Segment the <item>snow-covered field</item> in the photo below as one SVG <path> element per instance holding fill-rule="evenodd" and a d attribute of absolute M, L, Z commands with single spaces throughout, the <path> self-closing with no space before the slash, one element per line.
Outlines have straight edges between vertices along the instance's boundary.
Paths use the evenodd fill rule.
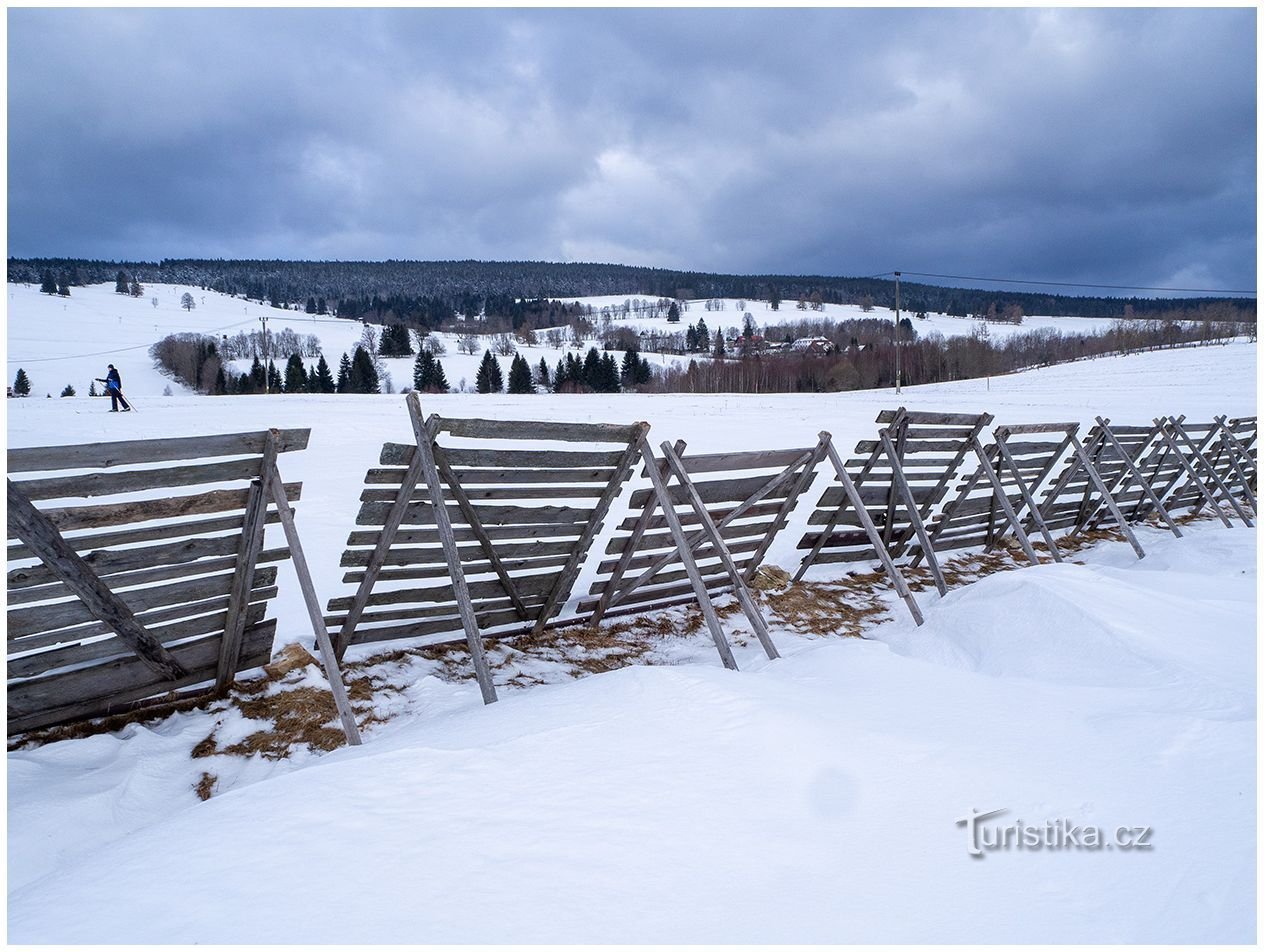
<path fill-rule="evenodd" d="M 368 730 L 364 747 L 274 760 L 189 754 L 211 731 L 226 745 L 256 727 L 234 709 L 189 712 L 119 732 L 9 753 L 9 941 L 19 942 L 1130 942 L 1252 942 L 1255 936 L 1255 531 L 1200 521 L 1180 540 L 1146 527 L 1140 563 L 1123 543 L 1102 543 L 1065 564 L 1011 570 L 948 593 L 920 593 L 928 624 L 916 630 L 902 610 L 889 612 L 861 640 L 773 631 L 784 658 L 767 663 L 738 615 L 728 620 L 742 672 L 724 671 L 704 635 L 667 637 L 638 665 L 576 680 L 567 666 L 522 644 L 495 652 L 502 701 L 484 708 L 471 681 L 448 676 L 438 662 L 415 657 L 365 668 L 395 688 L 373 702 L 388 721 Z M 993 379 L 886 391 L 806 396 L 451 396 L 426 398 L 424 408 L 444 415 L 652 423 L 652 441 L 686 439 L 691 452 L 808 445 L 826 428 L 844 449 L 872 435 L 878 409 L 990 410 L 1000 423 L 1090 420 L 1099 413 L 1128 424 L 1175 412 L 1197 419 L 1256 412 L 1256 347 L 1241 344 L 1102 359 Z M 115 362 L 141 412 L 107 415 L 102 401 L 43 399 L 40 365 L 25 366 L 42 398 L 6 401 L 8 446 L 221 433 L 266 427 L 311 426 L 310 449 L 281 458 L 285 478 L 305 483 L 297 518 L 321 600 L 347 593 L 337 561 L 358 504 L 361 481 L 383 442 L 412 437 L 401 396 L 163 397 L 141 349 L 134 366 L 108 356 L 84 357 L 81 388 Z M 972 859 L 959 817 L 1004 807 L 995 821 L 1151 828 L 1152 850 L 1003 851 Z M 9 357 L 152 342 L 154 323 L 127 339 L 85 317 L 68 337 L 9 301 Z M 281 566 L 277 645 L 312 639 L 289 565 Z M 769 560 L 789 568 L 814 492 L 782 534 Z M 252 313 L 217 311 L 209 302 L 176 318 L 258 326 Z M 214 797 L 201 803 L 192 790 L 204 769 L 219 777 Z M 145 299 L 102 298 L 153 313 Z"/>

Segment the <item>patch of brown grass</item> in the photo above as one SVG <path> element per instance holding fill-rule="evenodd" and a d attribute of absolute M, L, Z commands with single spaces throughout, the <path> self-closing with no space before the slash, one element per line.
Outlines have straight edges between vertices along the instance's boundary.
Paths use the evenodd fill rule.
<path fill-rule="evenodd" d="M 218 777 L 205 771 L 203 771 L 199 780 L 194 786 L 195 793 L 201 801 L 206 801 L 210 799 L 218 782 Z"/>
<path fill-rule="evenodd" d="M 887 608 L 881 597 L 874 573 L 866 573 L 832 582 L 796 582 L 783 591 L 765 594 L 765 602 L 773 615 L 790 628 L 803 633 L 819 636 L 835 635 L 858 637 L 887 613 Z"/>

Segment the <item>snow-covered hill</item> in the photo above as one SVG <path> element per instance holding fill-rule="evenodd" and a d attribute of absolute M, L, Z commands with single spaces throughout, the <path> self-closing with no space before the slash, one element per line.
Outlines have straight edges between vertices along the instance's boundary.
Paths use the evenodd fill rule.
<path fill-rule="evenodd" d="M 8 754 L 10 942 L 1249 942 L 1255 938 L 1255 532 L 1202 521 L 1181 540 L 1145 527 L 1141 563 L 1124 543 L 1102 543 L 1064 564 L 1012 570 L 922 601 L 928 624 L 917 630 L 901 610 L 884 614 L 858 639 L 773 629 L 783 659 L 767 663 L 738 615 L 728 620 L 742 672 L 724 671 L 703 634 L 656 635 L 636 665 L 582 679 L 565 651 L 518 643 L 492 652 L 503 700 L 488 708 L 458 666 L 415 655 L 376 662 L 353 650 L 356 676 L 374 678 L 373 708 L 386 720 L 368 729 L 364 747 L 283 759 L 191 754 L 210 735 L 223 747 L 264 726 L 228 705 Z M 6 401 L 8 446 L 210 434 L 268 427 L 311 426 L 310 449 L 281 458 L 285 478 L 304 482 L 297 520 L 321 600 L 346 593 L 337 560 L 357 507 L 361 481 L 384 441 L 412 438 L 401 396 L 164 397 L 144 350 L 156 332 L 254 326 L 253 306 L 210 296 L 190 314 L 160 295 L 160 307 L 77 287 L 70 301 L 33 297 L 42 319 L 17 319 L 10 287 L 9 357 L 21 354 L 42 398 Z M 990 410 L 1000 423 L 1111 419 L 1138 424 L 1164 413 L 1250 415 L 1256 408 L 1256 347 L 1235 344 L 1081 362 L 1007 377 L 884 391 L 802 396 L 672 395 L 427 397 L 425 408 L 445 415 L 652 423 L 652 442 L 685 439 L 692 453 L 809 444 L 826 428 L 844 449 L 873 434 L 878 409 Z M 959 817 L 1004 808 L 994 823 L 1149 828 L 1153 850 L 1008 850 L 973 859 Z M 100 401 L 43 399 L 38 359 L 76 348 L 85 385 L 109 360 L 121 368 L 141 412 L 109 415 Z M 280 568 L 278 644 L 312 640 L 290 565 Z M 783 533 L 769 560 L 790 568 L 812 496 Z M 136 308 L 118 327 L 136 330 L 89 332 L 91 307 Z M 71 340 L 53 326 L 77 304 L 85 318 Z M 359 337 L 355 324 L 326 343 L 327 354 Z M 203 772 L 217 779 L 207 803 L 193 794 Z M 145 312 L 167 312 L 171 325 L 138 323 Z M 106 356 L 113 332 L 136 352 L 126 351 Z"/>

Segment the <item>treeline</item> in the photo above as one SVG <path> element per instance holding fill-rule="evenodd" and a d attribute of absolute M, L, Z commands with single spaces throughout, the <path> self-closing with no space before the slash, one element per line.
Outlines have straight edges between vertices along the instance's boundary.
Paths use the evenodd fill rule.
<path fill-rule="evenodd" d="M 1233 339 L 1240 329 L 1232 323 L 1156 321 L 1119 322 L 1101 333 L 1064 333 L 1051 328 L 1015 333 L 996 339 L 983 324 L 971 335 L 948 337 L 935 333 L 919 338 L 907 320 L 901 322 L 900 355 L 902 385 L 911 385 L 986 377 L 1089 358 L 1170 348 L 1221 344 Z M 896 341 L 894 326 L 888 322 L 880 322 L 884 331 L 861 342 L 855 335 L 830 354 L 788 351 L 771 354 L 752 353 L 743 359 L 690 360 L 686 367 L 676 365 L 654 375 L 644 389 L 655 392 L 724 393 L 781 393 L 830 392 L 888 387 L 895 385 Z M 823 321 L 820 335 L 836 340 L 848 333 Z"/>
<path fill-rule="evenodd" d="M 66 286 L 112 281 L 121 269 L 141 282 L 187 284 L 285 307 L 303 308 L 306 302 L 326 300 L 329 310 L 343 316 L 364 317 L 371 312 L 379 323 L 389 310 L 398 319 L 436 328 L 459 314 L 507 318 L 513 328 L 530 320 L 518 301 L 558 301 L 601 294 L 660 299 L 742 298 L 778 309 L 788 302 L 850 304 L 893 309 L 895 288 L 891 279 L 813 275 L 736 275 L 588 263 L 450 261 L 349 262 L 167 259 L 157 263 L 58 259 L 8 259 L 8 281 L 32 284 L 51 272 L 65 278 Z M 902 281 L 901 307 L 910 313 L 939 312 L 961 317 L 1020 309 L 1026 314 L 1097 317 L 1154 316 L 1166 310 L 1218 308 L 1216 320 L 1255 321 L 1256 299 L 1097 297 L 945 287 Z"/>

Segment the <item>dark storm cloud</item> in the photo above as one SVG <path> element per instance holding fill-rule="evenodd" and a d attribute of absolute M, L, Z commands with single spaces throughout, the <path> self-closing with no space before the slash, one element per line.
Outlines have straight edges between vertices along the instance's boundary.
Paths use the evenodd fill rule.
<path fill-rule="evenodd" d="M 1253 288 L 1255 277 L 1255 36 L 1253 10 L 376 10 L 11 10 L 9 16 L 9 253 L 144 258 L 180 256 L 602 260 L 712 270 L 860 274 L 896 268 L 1093 282 Z"/>

